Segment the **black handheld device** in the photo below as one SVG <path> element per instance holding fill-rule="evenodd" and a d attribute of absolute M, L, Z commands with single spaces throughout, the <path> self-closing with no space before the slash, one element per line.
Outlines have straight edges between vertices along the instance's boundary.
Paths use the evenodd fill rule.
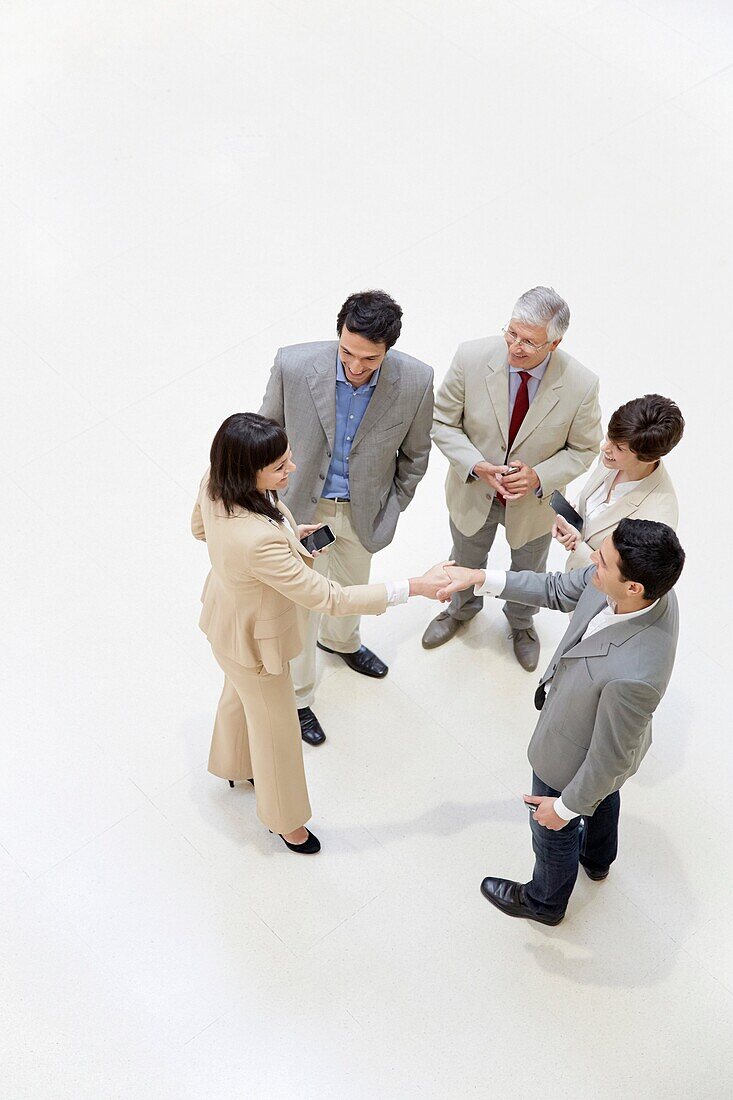
<path fill-rule="evenodd" d="M 556 490 L 551 495 L 549 503 L 552 510 L 557 514 L 561 516 L 570 524 L 580 532 L 582 531 L 583 521 L 578 512 L 574 509 L 560 492 Z"/>
<path fill-rule="evenodd" d="M 329 525 L 325 525 L 300 540 L 305 549 L 312 554 L 316 551 L 324 549 L 327 546 L 335 542 L 335 537 Z"/>

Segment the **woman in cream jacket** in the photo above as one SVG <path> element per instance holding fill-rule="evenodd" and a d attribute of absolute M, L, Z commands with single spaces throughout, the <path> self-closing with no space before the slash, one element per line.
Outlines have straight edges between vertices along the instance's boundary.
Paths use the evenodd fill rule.
<path fill-rule="evenodd" d="M 575 508 L 583 519 L 582 534 L 558 515 L 552 530 L 553 536 L 570 551 L 565 571 L 581 568 L 590 564 L 590 555 L 624 518 L 644 519 L 662 522 L 677 530 L 678 506 L 675 491 L 662 459 L 682 439 L 684 421 L 678 406 L 671 399 L 652 394 L 628 402 L 615 411 L 609 422 L 606 441 L 602 444 L 600 457 L 582 489 Z"/>
<path fill-rule="evenodd" d="M 304 825 L 311 815 L 303 765 L 302 744 L 289 663 L 301 650 L 301 608 L 336 615 L 382 614 L 391 603 L 404 602 L 409 595 L 435 596 L 447 578 L 441 566 L 409 581 L 341 587 L 312 570 L 312 557 L 299 541 L 316 527 L 296 525 L 291 513 L 276 499 L 294 468 L 285 431 L 271 419 L 246 413 L 230 416 L 219 429 L 211 446 L 211 466 L 201 483 L 190 526 L 195 537 L 206 542 L 212 567 L 203 589 L 200 625 L 226 678 L 218 707 L 209 758 L 209 771 L 227 780 L 251 780 L 256 787 L 257 813 L 264 824 L 294 851 L 313 854 L 321 845 Z"/>

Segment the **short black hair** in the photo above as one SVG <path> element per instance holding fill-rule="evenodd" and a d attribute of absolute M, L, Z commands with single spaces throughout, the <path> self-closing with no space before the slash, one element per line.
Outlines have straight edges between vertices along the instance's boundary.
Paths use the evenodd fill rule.
<path fill-rule="evenodd" d="M 659 599 L 675 585 L 682 571 L 686 555 L 675 533 L 667 524 L 649 520 L 624 518 L 612 533 L 612 541 L 620 557 L 619 568 L 622 579 L 643 584 L 644 599 L 651 601 Z"/>
<path fill-rule="evenodd" d="M 344 327 L 374 343 L 384 343 L 388 351 L 396 342 L 401 332 L 402 309 L 394 299 L 382 290 L 369 290 L 350 295 L 341 307 L 337 319 L 337 331 L 339 338 Z"/>
<path fill-rule="evenodd" d="M 256 482 L 259 471 L 274 463 L 288 451 L 288 437 L 283 427 L 273 420 L 254 413 L 237 413 L 228 417 L 218 429 L 211 446 L 208 491 L 209 498 L 214 501 L 221 501 L 228 515 L 232 515 L 236 506 L 281 522 L 285 518 L 268 495 L 257 489 Z"/>
<path fill-rule="evenodd" d="M 616 443 L 625 442 L 632 453 L 642 462 L 654 462 L 669 453 L 682 439 L 685 423 L 678 405 L 672 399 L 656 394 L 649 394 L 630 401 L 616 409 L 609 421 L 607 435 L 610 441 Z"/>

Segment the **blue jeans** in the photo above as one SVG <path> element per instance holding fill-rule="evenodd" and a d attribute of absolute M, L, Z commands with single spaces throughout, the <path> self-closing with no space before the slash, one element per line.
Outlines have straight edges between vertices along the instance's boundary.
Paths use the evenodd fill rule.
<path fill-rule="evenodd" d="M 532 880 L 523 887 L 524 900 L 528 907 L 540 916 L 558 917 L 564 914 L 577 878 L 579 863 L 592 871 L 601 872 L 606 870 L 616 857 L 618 846 L 618 823 L 620 808 L 620 795 L 617 790 L 601 802 L 592 816 L 575 817 L 559 831 L 547 829 L 530 817 L 530 823 L 536 860 Z M 533 773 L 532 795 L 558 797 L 560 792 L 548 786 Z"/>

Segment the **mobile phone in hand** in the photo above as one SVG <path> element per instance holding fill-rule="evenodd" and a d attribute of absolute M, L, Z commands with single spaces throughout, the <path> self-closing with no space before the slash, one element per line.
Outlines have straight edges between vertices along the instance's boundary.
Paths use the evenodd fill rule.
<path fill-rule="evenodd" d="M 562 494 L 556 490 L 551 495 L 549 503 L 552 510 L 564 519 L 580 533 L 583 527 L 583 519 L 579 514 L 569 503 Z"/>
<path fill-rule="evenodd" d="M 329 525 L 325 525 L 300 540 L 305 549 L 312 554 L 337 541 Z"/>

